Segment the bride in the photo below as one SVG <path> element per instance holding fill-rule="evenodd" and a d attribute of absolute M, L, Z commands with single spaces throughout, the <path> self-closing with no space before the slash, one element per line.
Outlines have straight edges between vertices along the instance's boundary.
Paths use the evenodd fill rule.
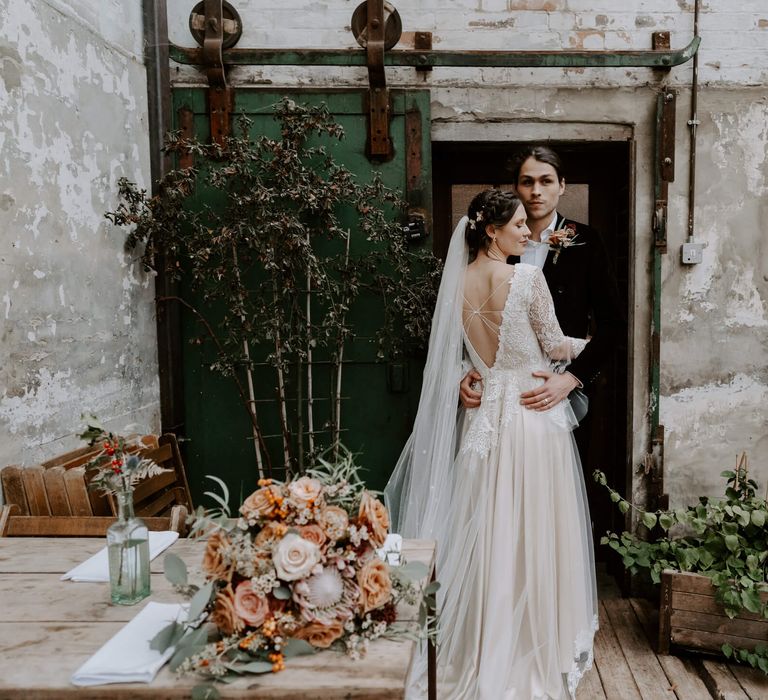
<path fill-rule="evenodd" d="M 581 465 L 571 432 L 577 423 L 567 400 L 541 412 L 524 410 L 519 395 L 542 382 L 531 373 L 564 364 L 579 354 L 588 341 L 564 336 L 555 317 L 551 296 L 540 269 L 526 264 L 506 265 L 508 255 L 521 255 L 529 235 L 524 207 L 512 193 L 488 189 L 476 196 L 452 236 L 435 310 L 419 407 L 413 431 L 384 493 L 396 528 L 403 536 L 438 540 L 437 575 L 442 584 L 439 600 L 438 659 L 439 698 L 449 700 L 555 700 L 573 698 L 580 678 L 591 667 L 593 638 L 597 625 L 597 605 L 591 537 Z M 465 356 L 482 376 L 482 404 L 458 417 L 458 391 Z M 418 662 L 412 673 L 411 692 L 422 680 Z"/>

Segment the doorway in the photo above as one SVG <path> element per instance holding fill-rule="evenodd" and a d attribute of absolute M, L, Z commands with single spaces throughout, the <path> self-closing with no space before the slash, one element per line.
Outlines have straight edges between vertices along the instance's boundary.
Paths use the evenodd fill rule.
<path fill-rule="evenodd" d="M 610 141 L 547 141 L 546 145 L 555 149 L 562 158 L 566 189 L 557 210 L 565 216 L 589 225 L 601 232 L 614 268 L 625 319 L 631 319 L 633 205 L 633 142 L 629 140 Z M 600 537 L 608 530 L 624 530 L 624 519 L 603 489 L 595 485 L 592 475 L 594 468 L 605 472 L 609 483 L 625 495 L 631 495 L 631 382 L 628 375 L 631 322 L 627 324 L 609 360 L 590 392 L 590 407 L 588 417 L 574 434 L 584 461 L 583 467 L 594 531 L 596 559 L 616 564 L 616 557 L 607 557 L 607 548 L 599 545 Z M 479 142 L 451 141 L 433 143 L 434 253 L 444 259 L 453 229 L 475 193 L 487 187 L 513 188 L 509 162 L 527 142 Z"/>

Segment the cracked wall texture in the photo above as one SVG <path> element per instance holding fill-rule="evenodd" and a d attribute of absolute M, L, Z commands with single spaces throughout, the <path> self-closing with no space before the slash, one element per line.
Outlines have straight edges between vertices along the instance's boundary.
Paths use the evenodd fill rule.
<path fill-rule="evenodd" d="M 696 238 L 707 243 L 701 266 L 682 266 L 679 251 L 687 232 L 690 83 L 691 62 L 664 73 L 646 69 L 509 69 L 439 68 L 423 75 L 410 68 L 386 68 L 389 86 L 431 89 L 433 140 L 593 140 L 631 138 L 635 140 L 634 280 L 632 385 L 634 496 L 642 500 L 646 484 L 638 469 L 649 446 L 648 412 L 654 132 L 656 95 L 663 85 L 678 89 L 676 180 L 670 186 L 669 252 L 663 260 L 661 351 L 661 421 L 666 427 L 665 483 L 673 504 L 693 501 L 697 495 L 722 493 L 721 470 L 732 467 L 739 450 L 747 449 L 757 478 L 764 486 L 768 478 L 768 369 L 768 266 L 766 254 L 768 114 L 768 7 L 764 0 L 702 0 L 696 217 Z M 393 0 L 404 23 L 400 47 L 413 46 L 414 31 L 432 31 L 435 49 L 590 50 L 650 50 L 652 31 L 669 31 L 674 50 L 688 45 L 693 35 L 693 2 L 679 0 Z M 348 25 L 358 0 L 287 0 L 277 5 L 258 0 L 237 2 L 245 27 L 239 47 L 339 48 L 357 46 Z M 366 68 L 280 67 L 234 67 L 229 78 L 240 86 L 366 87 Z M 178 45 L 195 46 L 187 28 L 188 2 L 168 0 L 170 38 Z M 203 76 L 196 68 L 174 65 L 171 75 L 175 85 L 200 84 Z"/>
<path fill-rule="evenodd" d="M 121 175 L 145 185 L 149 180 L 146 80 L 142 56 L 141 3 L 112 0 L 39 0 L 35 2 L 0 1 L 0 230 L 3 236 L 0 257 L 0 465 L 11 463 L 27 464 L 80 445 L 75 433 L 82 427 L 81 412 L 93 412 L 115 429 L 131 424 L 142 430 L 159 430 L 159 405 L 153 299 L 154 282 L 123 249 L 124 234 L 108 223 L 103 214 L 116 206 L 116 182 Z"/>

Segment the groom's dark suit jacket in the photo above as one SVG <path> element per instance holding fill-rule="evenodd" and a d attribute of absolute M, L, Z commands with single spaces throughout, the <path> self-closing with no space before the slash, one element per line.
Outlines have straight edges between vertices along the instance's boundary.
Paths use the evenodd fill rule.
<path fill-rule="evenodd" d="M 563 331 L 567 336 L 584 338 L 591 334 L 591 340 L 579 356 L 569 365 L 568 370 L 587 386 L 594 381 L 622 332 L 624 320 L 613 270 L 600 234 L 594 229 L 584 224 L 567 219 L 558 214 L 555 231 L 569 225 L 576 229 L 575 245 L 561 249 L 555 264 L 555 250 L 549 250 L 543 272 L 552 296 L 556 315 Z M 507 262 L 514 263 L 519 262 L 519 257 L 511 256 Z"/>

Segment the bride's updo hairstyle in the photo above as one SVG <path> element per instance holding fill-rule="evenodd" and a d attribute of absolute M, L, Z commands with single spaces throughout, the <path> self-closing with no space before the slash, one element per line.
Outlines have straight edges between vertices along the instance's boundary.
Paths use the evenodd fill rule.
<path fill-rule="evenodd" d="M 465 237 L 469 250 L 469 260 L 474 260 L 480 250 L 486 250 L 492 241 L 486 231 L 486 227 L 490 224 L 501 228 L 509 222 L 521 204 L 520 200 L 513 192 L 496 189 L 489 189 L 481 192 L 474 197 L 468 209 L 467 215 L 469 220 L 465 228 Z"/>

